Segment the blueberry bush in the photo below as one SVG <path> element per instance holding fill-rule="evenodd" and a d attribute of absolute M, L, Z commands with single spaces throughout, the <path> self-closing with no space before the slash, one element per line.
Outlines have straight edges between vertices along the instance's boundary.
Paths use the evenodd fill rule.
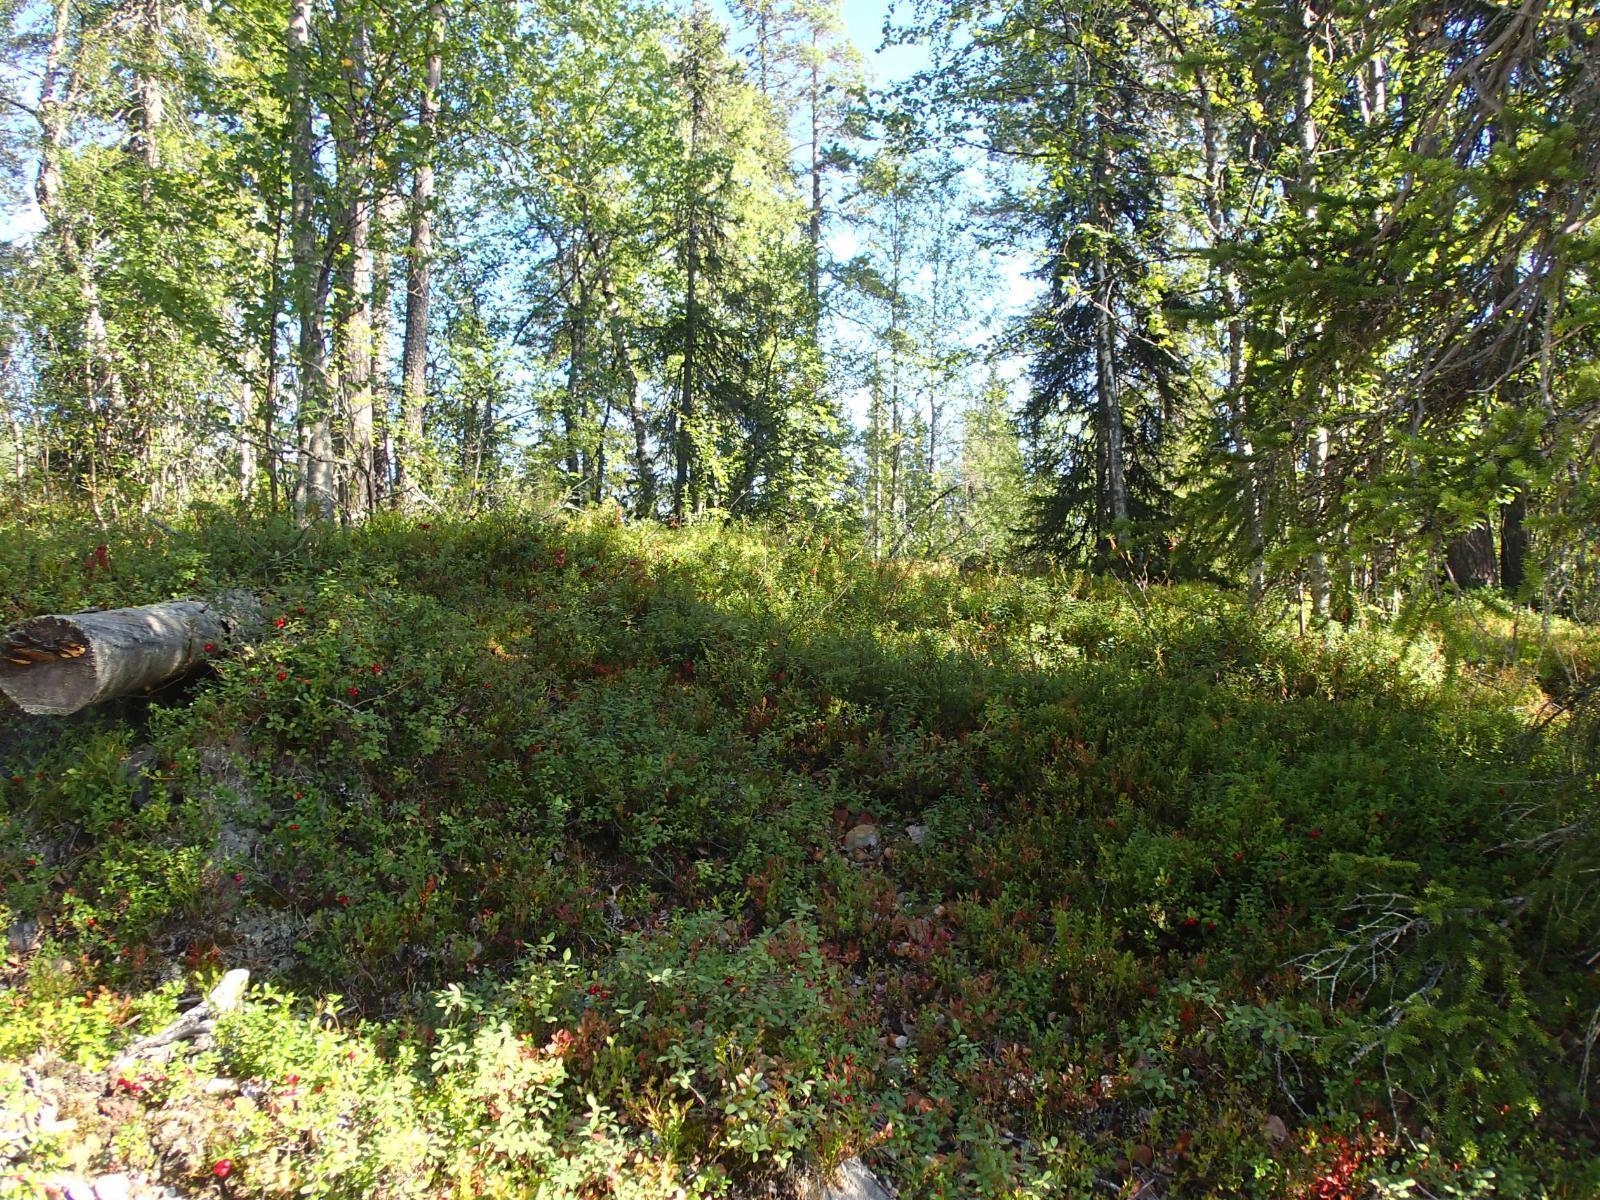
<path fill-rule="evenodd" d="M 1417 605 L 1396 619 L 1308 635 L 1224 590 L 870 562 L 851 544 L 744 527 L 636 528 L 603 511 L 551 522 L 514 514 L 307 529 L 203 512 L 182 528 L 144 533 L 7 527 L 0 542 L 4 618 L 244 587 L 266 600 L 262 636 L 178 687 L 65 719 L 0 716 L 0 925 L 12 931 L 0 989 L 0 1109 L 24 1112 L 40 1072 L 81 1083 L 74 1130 L 0 1137 L 0 1192 L 35 1189 L 53 1170 L 89 1159 L 148 1170 L 182 1193 L 242 1196 L 748 1196 L 787 1189 L 856 1155 L 904 1197 L 1039 1196 L 1501 1197 L 1593 1195 L 1600 1182 L 1592 1103 L 1598 1028 L 1595 759 L 1573 737 L 1581 709 L 1562 698 L 1600 653 L 1593 631 L 1487 604 Z M 239 965 L 253 971 L 248 999 L 197 1052 L 108 1079 L 117 1056 Z"/>

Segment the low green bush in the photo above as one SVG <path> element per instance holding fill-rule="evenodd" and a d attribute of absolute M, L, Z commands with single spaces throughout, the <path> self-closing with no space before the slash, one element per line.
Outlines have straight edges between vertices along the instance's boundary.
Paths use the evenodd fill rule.
<path fill-rule="evenodd" d="M 907 1196 L 1074 1196 L 1152 1184 L 1178 1196 L 1578 1196 L 1600 1187 L 1589 1100 L 1595 1045 L 1593 767 L 1546 703 L 1553 663 L 1593 661 L 1588 632 L 1483 605 L 1411 610 L 1396 624 L 1299 636 L 1214 587 L 1136 588 L 1074 576 L 981 574 L 916 563 L 873 564 L 851 546 L 733 527 L 633 528 L 597 512 L 552 525 L 505 514 L 462 523 L 381 518 L 349 531 L 206 518 L 160 536 L 9 528 L 0 542 L 9 616 L 249 586 L 266 599 L 266 634 L 179 690 L 54 722 L 8 716 L 0 726 L 0 919 L 38 923 L 41 945 L 15 958 L 0 992 L 0 1060 L 99 1066 L 222 968 L 249 965 L 260 983 L 205 1058 L 140 1093 L 150 1122 L 193 1108 L 203 1149 L 161 1162 L 169 1181 L 198 1190 L 221 1160 L 238 1195 L 735 1195 L 860 1154 Z M 210 1071 L 247 1089 L 225 1105 L 203 1089 Z M 846 831 L 874 824 L 878 848 L 846 854 Z M 39 1173 L 57 1152 L 41 1142 L 12 1166 Z"/>

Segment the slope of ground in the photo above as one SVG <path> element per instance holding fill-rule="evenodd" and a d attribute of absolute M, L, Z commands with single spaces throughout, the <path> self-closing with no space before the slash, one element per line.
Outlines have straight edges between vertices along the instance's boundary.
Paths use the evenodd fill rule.
<path fill-rule="evenodd" d="M 362 1196 L 769 1195 L 857 1154 L 904 1196 L 1509 1196 L 1590 1193 L 1598 1183 L 1587 1070 L 1597 1008 L 1591 766 L 1547 698 L 1592 644 L 1502 611 L 1301 639 L 1224 592 L 874 565 L 828 542 L 725 529 L 635 530 L 601 515 L 556 525 L 506 518 L 300 531 L 216 516 L 184 532 L 110 538 L 66 527 L 0 537 L 6 617 L 251 586 L 274 617 L 264 642 L 167 695 L 54 722 L 8 714 L 0 725 L 0 920 L 11 932 L 0 1006 L 0 1188 L 36 1189 L 61 1171 L 126 1171 L 184 1194 Z M 237 966 L 253 971 L 247 1003 L 168 1060 L 113 1061 Z"/>

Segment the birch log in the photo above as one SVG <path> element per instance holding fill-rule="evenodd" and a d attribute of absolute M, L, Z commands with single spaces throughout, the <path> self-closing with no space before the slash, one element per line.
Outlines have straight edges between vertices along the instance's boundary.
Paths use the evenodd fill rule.
<path fill-rule="evenodd" d="M 10 628 L 0 645 L 0 690 L 25 712 L 37 715 L 67 715 L 102 701 L 148 691 L 192 672 L 206 659 L 220 652 L 260 621 L 260 605 L 252 594 L 233 592 L 207 600 L 180 600 L 140 607 L 32 617 Z"/>

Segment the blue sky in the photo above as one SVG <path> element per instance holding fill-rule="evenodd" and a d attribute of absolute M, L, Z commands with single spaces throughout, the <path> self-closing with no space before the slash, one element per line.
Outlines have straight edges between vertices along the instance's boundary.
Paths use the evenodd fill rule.
<path fill-rule="evenodd" d="M 903 25 L 914 18 L 913 0 L 843 0 L 841 8 L 850 40 L 861 53 L 876 84 L 886 86 L 903 81 L 928 64 L 929 56 L 925 46 L 916 43 L 896 45 L 880 51 L 886 16 Z M 1026 307 L 1037 294 L 1038 284 L 1028 275 L 1034 263 L 1029 255 L 1019 250 L 996 252 L 991 264 L 997 286 L 1004 294 L 993 297 L 1001 319 Z M 844 258 L 855 252 L 855 240 L 848 229 L 836 228 L 828 240 L 835 257 Z M 1024 364 L 1017 360 L 1005 360 L 996 364 L 1001 374 L 1018 387 Z M 858 407 L 862 402 L 858 397 L 852 407 Z M 992 328 L 978 337 L 994 332 Z"/>
<path fill-rule="evenodd" d="M 926 63 L 927 56 L 923 47 L 916 45 L 901 45 L 879 52 L 885 18 L 895 7 L 894 0 L 844 0 L 842 11 L 850 38 L 866 59 L 879 83 L 894 83 L 906 78 Z M 902 14 L 897 14 L 898 19 L 904 21 L 905 0 L 901 0 Z"/>

